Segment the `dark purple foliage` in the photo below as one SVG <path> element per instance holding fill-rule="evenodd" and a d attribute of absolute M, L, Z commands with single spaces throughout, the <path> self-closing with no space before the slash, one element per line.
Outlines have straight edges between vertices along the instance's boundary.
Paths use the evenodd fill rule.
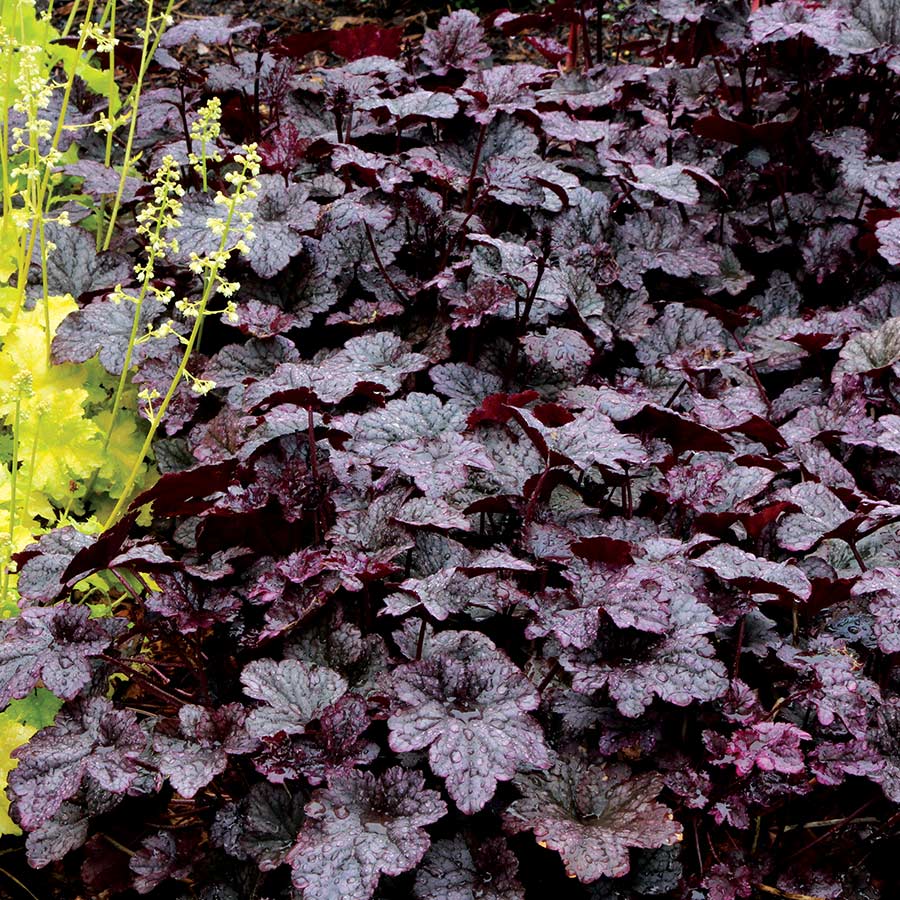
<path fill-rule="evenodd" d="M 153 451 L 163 476 L 101 537 L 55 528 L 16 558 L 22 615 L 0 622 L 0 700 L 5 705 L 44 685 L 66 701 L 57 720 L 18 751 L 8 790 L 30 864 L 83 883 L 72 895 L 329 900 L 732 899 L 753 896 L 892 900 L 900 891 L 896 868 L 900 790 L 900 153 L 900 15 L 894 2 L 594 3 L 563 0 L 483 19 L 465 9 L 420 21 L 275 36 L 224 15 L 184 21 L 167 34 L 169 52 L 198 40 L 207 71 L 146 93 L 134 146 L 146 161 L 185 151 L 182 125 L 214 94 L 224 102 L 222 148 L 259 139 L 263 161 L 250 256 L 232 261 L 237 319 L 206 327 L 190 372 L 216 383 L 205 397 L 180 388 Z M 132 318 L 107 296 L 139 260 L 125 214 L 117 253 L 99 254 L 86 228 L 58 229 L 50 289 L 73 294 L 81 308 L 61 324 L 51 351 L 59 364 L 94 357 L 113 376 L 122 369 Z M 206 221 L 216 207 L 190 176 L 178 254 L 156 272 L 180 291 L 187 254 L 212 249 Z M 139 344 L 131 361 L 135 386 L 165 392 L 182 352 L 173 338 Z M 66 172 L 85 199 L 116 191 L 99 143 L 88 142 Z M 99 578 L 115 586 L 116 618 L 90 618 L 88 604 Z M 171 314 L 151 305 L 140 330 Z M 135 177 L 124 203 L 149 189 Z"/>

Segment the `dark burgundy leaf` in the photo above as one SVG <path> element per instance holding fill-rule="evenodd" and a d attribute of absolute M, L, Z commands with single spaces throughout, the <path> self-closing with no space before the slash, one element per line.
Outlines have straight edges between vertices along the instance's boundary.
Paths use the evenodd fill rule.
<path fill-rule="evenodd" d="M 332 36 L 330 44 L 333 52 L 347 60 L 356 60 L 372 56 L 380 56 L 396 60 L 400 55 L 404 27 L 386 28 L 375 25 L 364 25 L 356 27 L 342 29 Z"/>
<path fill-rule="evenodd" d="M 259 150 L 262 161 L 266 168 L 274 172 L 285 176 L 292 172 L 303 160 L 312 142 L 311 138 L 303 138 L 293 122 L 285 122 L 267 135 L 266 139 L 260 144 Z"/>

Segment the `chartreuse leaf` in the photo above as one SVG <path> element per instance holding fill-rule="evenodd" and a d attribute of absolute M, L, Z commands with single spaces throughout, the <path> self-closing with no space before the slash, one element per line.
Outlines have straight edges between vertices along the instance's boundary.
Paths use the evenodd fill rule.
<path fill-rule="evenodd" d="M 0 217 L 0 284 L 6 284 L 11 276 L 16 270 L 16 256 L 18 249 L 18 234 L 10 216 Z M 14 289 L 3 288 L 2 291 L 14 292 Z M 0 300 L 0 307 L 5 307 L 5 303 Z"/>
<path fill-rule="evenodd" d="M 36 729 L 21 723 L 7 710 L 0 714 L 0 835 L 11 834 L 16 835 L 21 834 L 21 830 L 12 820 L 9 815 L 9 800 L 6 793 L 8 774 L 19 762 L 11 757 L 11 752 L 17 747 L 25 743 L 35 733 Z"/>
<path fill-rule="evenodd" d="M 5 329 L 2 355 L 0 359 L 0 383 L 16 385 L 27 372 L 27 380 L 19 392 L 9 391 L 0 400 L 0 413 L 6 425 L 18 431 L 19 464 L 26 470 L 25 477 L 32 490 L 42 492 L 48 500 L 65 507 L 72 495 L 74 482 L 87 481 L 95 471 L 104 466 L 113 476 L 117 470 L 106 466 L 108 456 L 102 453 L 102 428 L 85 414 L 96 376 L 89 367 L 68 364 L 56 366 L 48 360 L 44 316 L 46 311 L 52 332 L 77 306 L 71 296 L 62 297 L 52 296 L 20 315 L 16 324 Z"/>
<path fill-rule="evenodd" d="M 62 64 L 68 76 L 74 72 L 94 92 L 108 98 L 113 115 L 121 105 L 118 92 L 108 73 L 98 65 L 92 54 L 78 52 L 77 48 L 55 43 L 60 37 L 60 33 L 46 20 L 40 19 L 34 4 L 20 0 L 0 3 L 0 25 L 18 46 L 35 46 L 44 50 L 43 61 L 48 75 L 55 65 Z M 11 67 L 9 103 L 18 97 L 16 81 L 21 62 L 14 58 Z"/>

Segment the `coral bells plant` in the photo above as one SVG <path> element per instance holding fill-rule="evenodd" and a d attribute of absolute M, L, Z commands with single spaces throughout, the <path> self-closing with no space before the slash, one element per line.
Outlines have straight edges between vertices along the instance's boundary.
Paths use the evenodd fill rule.
<path fill-rule="evenodd" d="M 7 80 L 9 122 L 60 114 L 60 126 L 6 130 L 4 228 L 12 229 L 3 296 L 4 385 L 5 618 L 0 621 L 0 737 L 9 806 L 1 876 L 23 895 L 300 900 L 569 900 L 889 899 L 900 891 L 895 861 L 900 831 L 900 397 L 899 162 L 900 11 L 888 1 L 630 4 L 625 10 L 563 1 L 527 13 L 455 11 L 419 32 L 371 25 L 322 33 L 271 33 L 224 15 L 167 25 L 151 6 L 137 45 L 109 47 L 126 69 L 113 100 L 106 60 L 82 30 L 69 57 L 12 55 L 54 82 L 33 104 Z M 69 85 L 60 74 L 77 61 L 95 73 Z M 61 141 L 74 127 L 93 137 L 76 147 Z"/>

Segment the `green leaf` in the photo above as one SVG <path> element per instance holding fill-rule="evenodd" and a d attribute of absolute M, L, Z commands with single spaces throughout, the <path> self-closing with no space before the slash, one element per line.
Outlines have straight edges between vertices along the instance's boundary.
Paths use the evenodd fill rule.
<path fill-rule="evenodd" d="M 62 705 L 62 701 L 46 688 L 38 687 L 28 696 L 20 700 L 11 700 L 7 709 L 5 715 L 17 722 L 37 730 L 52 725 L 58 712 Z"/>

